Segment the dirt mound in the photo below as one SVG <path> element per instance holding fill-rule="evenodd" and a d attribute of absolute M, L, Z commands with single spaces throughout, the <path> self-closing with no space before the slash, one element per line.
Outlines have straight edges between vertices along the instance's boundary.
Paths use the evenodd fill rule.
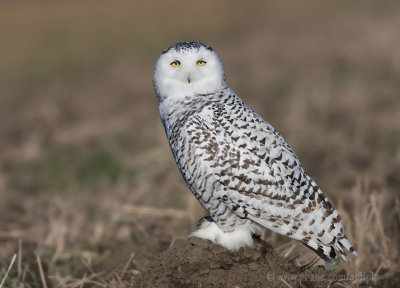
<path fill-rule="evenodd" d="M 329 282 L 325 278 L 327 273 L 319 266 L 301 273 L 299 268 L 289 263 L 275 252 L 270 244 L 263 241 L 256 241 L 255 246 L 243 248 L 238 252 L 230 253 L 224 248 L 208 241 L 197 238 L 187 240 L 177 240 L 173 247 L 164 252 L 153 262 L 148 265 L 145 270 L 135 281 L 135 287 L 251 287 L 327 287 Z"/>

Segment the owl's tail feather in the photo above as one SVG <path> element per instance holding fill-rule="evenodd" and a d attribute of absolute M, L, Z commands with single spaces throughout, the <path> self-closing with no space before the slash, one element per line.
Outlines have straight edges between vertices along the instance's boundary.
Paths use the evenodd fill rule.
<path fill-rule="evenodd" d="M 345 253 L 343 252 L 343 248 L 344 248 L 355 256 L 357 256 L 357 253 L 355 249 L 351 244 L 347 238 L 343 237 L 343 238 L 337 241 L 335 246 L 341 253 L 342 259 L 344 255 L 344 259 L 347 260 Z M 338 248 L 338 244 L 340 247 L 341 249 Z"/>
<path fill-rule="evenodd" d="M 303 244 L 314 252 L 325 261 L 329 264 L 332 264 L 334 259 L 338 258 L 337 257 L 335 250 L 332 246 L 323 246 L 319 244 L 312 240 L 308 241 L 309 242 L 302 241 Z"/>
<path fill-rule="evenodd" d="M 345 251 L 345 249 L 352 253 L 353 255 L 357 256 L 357 253 L 354 248 L 348 240 L 347 238 L 343 238 L 338 240 L 332 245 L 326 245 L 319 243 L 313 239 L 311 239 L 308 241 L 302 241 L 303 244 L 313 251 L 330 265 L 333 261 L 333 260 L 337 259 L 338 253 L 339 251 L 339 254 L 343 260 L 348 261 Z"/>

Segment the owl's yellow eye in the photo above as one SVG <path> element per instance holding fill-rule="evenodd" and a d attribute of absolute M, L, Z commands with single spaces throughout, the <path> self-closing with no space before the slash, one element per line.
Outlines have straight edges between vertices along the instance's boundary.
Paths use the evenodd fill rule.
<path fill-rule="evenodd" d="M 178 60 L 172 62 L 169 64 L 173 67 L 177 67 L 180 66 L 181 62 L 180 64 L 180 61 L 176 61 Z"/>
<path fill-rule="evenodd" d="M 203 66 L 207 63 L 206 62 L 202 60 L 198 60 L 200 61 L 197 61 L 197 65 L 199 66 Z"/>

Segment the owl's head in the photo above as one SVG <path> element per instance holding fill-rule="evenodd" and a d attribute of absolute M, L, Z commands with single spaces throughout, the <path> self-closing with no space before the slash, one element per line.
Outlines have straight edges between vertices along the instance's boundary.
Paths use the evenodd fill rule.
<path fill-rule="evenodd" d="M 212 48 L 201 43 L 197 42 L 182 42 L 174 45 L 162 52 L 155 65 L 153 77 L 154 86 L 159 102 L 169 98 L 177 98 L 199 94 L 217 92 L 226 87 L 225 76 L 223 66 L 218 56 Z"/>

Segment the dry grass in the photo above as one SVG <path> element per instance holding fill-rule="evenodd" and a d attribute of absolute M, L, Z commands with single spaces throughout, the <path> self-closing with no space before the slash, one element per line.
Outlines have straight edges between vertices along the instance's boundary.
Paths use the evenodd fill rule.
<path fill-rule="evenodd" d="M 285 1 L 277 3 L 255 1 L 247 4 L 229 1 L 202 1 L 202 10 L 190 2 L 135 1 L 24 1 L 0 3 L 0 144 L 0 279 L 6 287 L 64 287 L 127 287 L 149 261 L 193 229 L 197 220 L 204 213 L 184 184 L 174 163 L 160 123 L 151 81 L 153 65 L 160 51 L 174 42 L 182 40 L 199 40 L 214 46 L 225 64 L 228 83 L 244 100 L 282 133 L 299 157 L 307 171 L 313 176 L 341 213 L 349 237 L 360 254 L 348 263 L 341 262 L 329 269 L 344 269 L 349 273 L 365 273 L 358 279 L 336 283 L 344 287 L 362 286 L 367 276 L 376 279 L 368 285 L 392 287 L 399 277 L 400 221 L 399 178 L 400 160 L 400 57 L 399 46 L 400 6 L 394 1 L 325 2 L 302 1 L 294 3 Z M 302 264 L 314 257 L 302 245 L 267 231 L 264 236 L 283 255 Z M 14 254 L 18 254 L 17 263 L 11 264 Z"/>

